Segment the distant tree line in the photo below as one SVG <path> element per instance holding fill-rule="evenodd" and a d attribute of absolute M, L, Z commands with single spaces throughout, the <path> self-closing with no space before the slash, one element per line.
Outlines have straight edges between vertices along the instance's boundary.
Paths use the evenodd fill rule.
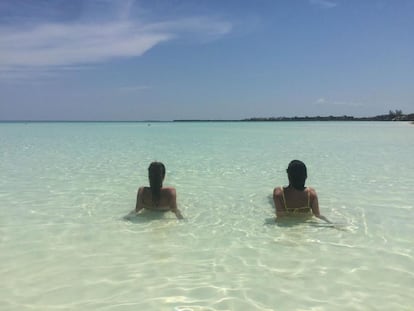
<path fill-rule="evenodd" d="M 394 111 L 390 110 L 388 114 L 374 116 L 372 117 L 357 117 L 344 115 L 342 116 L 307 116 L 301 117 L 297 116 L 293 117 L 256 117 L 239 120 L 233 119 L 220 120 L 208 119 L 184 119 L 172 120 L 175 122 L 233 122 L 256 121 L 412 121 L 414 125 L 414 113 L 409 114 L 405 114 L 400 110 L 396 110 Z"/>
<path fill-rule="evenodd" d="M 342 116 L 316 116 L 308 117 L 310 116 L 300 117 L 297 116 L 293 117 L 257 117 L 245 119 L 241 121 L 414 121 L 414 113 L 409 114 L 405 114 L 400 110 L 396 110 L 394 111 L 390 110 L 388 114 L 374 116 L 372 117 L 356 117 L 344 115 Z"/>

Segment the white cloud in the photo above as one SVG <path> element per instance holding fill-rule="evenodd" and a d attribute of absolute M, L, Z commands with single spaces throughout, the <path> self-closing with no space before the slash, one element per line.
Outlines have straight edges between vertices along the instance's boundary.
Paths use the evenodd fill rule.
<path fill-rule="evenodd" d="M 319 7 L 324 9 L 328 9 L 333 8 L 337 6 L 337 3 L 333 1 L 329 0 L 309 0 L 310 2 L 310 4 L 315 5 Z"/>
<path fill-rule="evenodd" d="M 119 91 L 124 92 L 139 92 L 151 89 L 151 87 L 146 85 L 136 85 L 134 86 L 123 86 L 118 88 Z"/>
<path fill-rule="evenodd" d="M 15 83 L 15 81 L 19 83 L 26 80 L 30 80 L 32 84 L 35 83 L 39 84 L 43 81 L 49 80 L 53 79 L 57 77 L 57 71 L 44 70 L 24 68 L 14 68 L 4 67 L 0 69 L 0 82 L 4 82 L 6 81 Z"/>
<path fill-rule="evenodd" d="M 325 104 L 327 102 L 325 98 L 320 98 L 316 100 L 316 104 Z"/>
<path fill-rule="evenodd" d="M 150 25 L 147 27 L 149 31 L 162 31 L 166 29 L 175 32 L 183 34 L 183 33 L 192 34 L 190 33 L 197 34 L 202 33 L 206 37 L 210 36 L 215 37 L 224 35 L 228 33 L 232 30 L 232 25 L 228 22 L 216 20 L 210 18 L 204 17 L 192 17 L 190 18 L 186 18 L 176 21 L 161 22 Z"/>
<path fill-rule="evenodd" d="M 336 106 L 342 106 L 355 107 L 359 107 L 363 106 L 363 104 L 359 102 L 347 101 L 339 101 L 333 100 L 335 101 L 328 100 L 322 97 L 320 98 L 318 98 L 315 102 L 316 105 Z"/>
<path fill-rule="evenodd" d="M 143 23 L 138 21 L 124 20 L 111 22 L 77 23 L 43 23 L 30 28 L 12 27 L 0 27 L 0 71 L 22 70 L 26 68 L 50 68 L 85 65 L 104 62 L 110 59 L 128 57 L 139 57 L 158 44 L 180 37 L 189 37 L 199 39 L 203 41 L 223 36 L 231 31 L 232 24 L 207 17 L 196 17 L 161 22 Z"/>
<path fill-rule="evenodd" d="M 101 62 L 116 57 L 139 56 L 161 42 L 171 39 L 172 35 L 166 32 L 158 32 L 143 31 L 129 23 L 123 22 L 119 23 L 111 23 L 104 25 L 64 25 L 52 24 L 42 25 L 30 30 L 1 31 L 0 40 L 0 67 L 33 66 L 63 66 Z"/>

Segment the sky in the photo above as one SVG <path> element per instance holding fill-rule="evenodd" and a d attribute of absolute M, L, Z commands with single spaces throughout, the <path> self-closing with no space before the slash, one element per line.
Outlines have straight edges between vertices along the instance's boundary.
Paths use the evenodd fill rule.
<path fill-rule="evenodd" d="M 128 121 L 192 119 L 241 119 L 255 117 L 327 116 L 331 115 L 374 116 L 398 109 L 406 113 L 414 113 L 414 0 L 191 0 L 186 1 L 170 0 L 69 0 L 0 0 L 0 120 L 111 120 Z"/>

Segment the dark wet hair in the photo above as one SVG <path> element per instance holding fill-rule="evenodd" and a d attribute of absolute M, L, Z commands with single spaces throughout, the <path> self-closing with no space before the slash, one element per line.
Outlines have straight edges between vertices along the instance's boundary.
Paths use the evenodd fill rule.
<path fill-rule="evenodd" d="M 150 187 L 152 195 L 152 200 L 155 205 L 158 205 L 160 198 L 160 196 L 163 180 L 165 176 L 165 167 L 163 163 L 159 162 L 152 162 L 148 168 L 148 172 Z"/>
<path fill-rule="evenodd" d="M 305 183 L 307 176 L 307 170 L 305 165 L 302 161 L 296 160 L 294 160 L 289 163 L 287 170 L 288 177 L 289 181 L 289 185 L 298 190 L 304 190 L 305 188 Z"/>

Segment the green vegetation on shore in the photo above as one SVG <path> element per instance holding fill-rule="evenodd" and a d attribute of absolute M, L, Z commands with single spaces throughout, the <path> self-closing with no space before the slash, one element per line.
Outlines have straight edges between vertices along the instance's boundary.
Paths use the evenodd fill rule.
<path fill-rule="evenodd" d="M 347 115 L 341 116 L 321 116 L 307 117 L 309 116 L 301 117 L 281 117 L 259 118 L 252 118 L 242 120 L 244 121 L 414 121 L 414 113 L 408 114 L 403 114 L 401 110 L 397 110 L 395 111 L 391 111 L 387 114 L 370 117 L 361 117 L 345 116 Z"/>
<path fill-rule="evenodd" d="M 414 113 L 405 114 L 400 110 L 396 110 L 394 111 L 390 110 L 388 114 L 374 116 L 372 117 L 358 117 L 343 115 L 345 116 L 313 116 L 297 117 L 299 116 L 291 117 L 256 117 L 239 120 L 206 120 L 200 119 L 174 120 L 174 122 L 180 122 L 203 121 L 221 121 L 225 122 L 236 121 L 413 121 L 412 123 L 414 124 Z"/>

